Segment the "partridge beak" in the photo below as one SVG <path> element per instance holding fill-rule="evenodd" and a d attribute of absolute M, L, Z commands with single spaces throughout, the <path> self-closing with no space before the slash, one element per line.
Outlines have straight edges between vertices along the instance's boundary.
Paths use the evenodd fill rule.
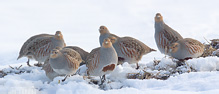
<path fill-rule="evenodd" d="M 172 49 L 169 49 L 169 52 L 172 52 Z"/>
<path fill-rule="evenodd" d="M 105 44 L 108 44 L 110 42 L 106 41 Z"/>

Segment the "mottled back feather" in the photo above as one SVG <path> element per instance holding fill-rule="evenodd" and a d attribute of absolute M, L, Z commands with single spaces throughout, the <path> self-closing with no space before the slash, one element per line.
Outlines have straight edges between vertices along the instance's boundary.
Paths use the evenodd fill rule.
<path fill-rule="evenodd" d="M 119 39 L 118 42 L 122 53 L 127 56 L 132 58 L 134 57 L 137 59 L 135 60 L 140 60 L 143 55 L 148 53 L 152 51 L 154 51 L 146 45 L 140 41 L 136 39 L 129 37 L 123 37 Z"/>
<path fill-rule="evenodd" d="M 28 44 L 26 51 L 27 49 L 27 52 L 31 52 L 36 53 L 40 48 L 45 46 L 48 45 L 53 45 L 48 43 L 51 43 L 51 38 L 53 37 L 40 37 L 42 38 L 38 38 L 34 40 L 30 43 L 29 42 L 29 46 Z"/>
<path fill-rule="evenodd" d="M 79 47 L 75 46 L 68 46 L 64 48 L 69 48 L 74 50 L 78 52 L 83 60 L 85 61 L 89 53 L 88 52 L 84 50 Z"/>
<path fill-rule="evenodd" d="M 68 62 L 69 66 L 69 68 L 70 68 L 74 67 L 72 68 L 77 69 L 82 61 L 81 57 L 79 53 L 69 48 L 63 48 L 61 51 L 64 56 Z"/>
<path fill-rule="evenodd" d="M 93 49 L 90 53 L 86 61 L 86 65 L 88 68 L 88 69 L 87 71 L 89 76 L 89 72 L 95 71 L 93 70 L 98 67 L 98 64 L 100 63 L 99 60 L 100 55 L 99 57 L 100 53 L 99 55 L 100 47 Z"/>
<path fill-rule="evenodd" d="M 95 55 L 96 53 L 97 55 L 97 51 L 99 51 L 101 47 L 100 47 L 93 49 L 89 54 L 86 59 L 86 66 L 88 66 L 88 62 L 91 62 Z"/>
<path fill-rule="evenodd" d="M 19 57 L 17 58 L 19 58 L 27 54 L 26 51 L 27 53 L 27 48 L 30 43 L 36 39 L 42 37 L 52 37 L 55 35 L 45 34 L 38 34 L 40 35 L 36 35 L 31 37 L 25 42 L 21 48 L 19 53 Z"/>

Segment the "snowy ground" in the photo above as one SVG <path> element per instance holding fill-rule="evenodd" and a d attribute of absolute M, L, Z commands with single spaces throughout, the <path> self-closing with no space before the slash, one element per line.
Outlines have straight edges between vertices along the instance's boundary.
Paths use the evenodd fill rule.
<path fill-rule="evenodd" d="M 77 75 L 69 78 L 64 82 L 59 84 L 58 81 L 64 77 L 58 77 L 50 82 L 41 68 L 35 67 L 27 67 L 25 63 L 27 59 L 23 58 L 17 61 L 16 59 L 18 55 L 20 48 L 29 37 L 37 34 L 44 33 L 54 34 L 56 30 L 61 30 L 67 45 L 79 46 L 87 51 L 89 51 L 99 46 L 98 38 L 99 34 L 98 29 L 100 25 L 104 25 L 108 27 L 111 32 L 120 36 L 130 36 L 139 39 L 152 48 L 157 49 L 154 39 L 154 17 L 157 12 L 160 12 L 163 16 L 166 23 L 180 33 L 184 37 L 188 37 L 196 39 L 203 43 L 206 42 L 203 37 L 209 40 L 218 38 L 219 34 L 219 11 L 218 5 L 219 1 L 215 0 L 202 1 L 198 0 L 144 0 L 82 0 L 78 1 L 68 0 L 64 1 L 52 0 L 39 0 L 35 1 L 25 0 L 5 0 L 0 2 L 0 24 L 1 30 L 0 45 L 0 69 L 9 73 L 4 78 L 0 78 L 0 90 L 1 94 L 52 94 L 56 93 L 83 94 L 91 93 L 96 94 L 109 94 L 113 93 L 117 94 L 146 94 L 157 94 L 161 93 L 170 94 L 215 94 L 219 92 L 219 57 L 211 57 L 194 59 L 187 61 L 187 65 L 184 67 L 176 69 L 184 73 L 181 74 L 176 73 L 166 80 L 148 79 L 141 80 L 135 79 L 127 79 L 126 77 L 128 73 L 138 73 L 142 71 L 134 69 L 135 65 L 130 65 L 126 63 L 117 67 L 113 73 L 107 76 L 109 83 L 102 88 L 94 84 L 89 84 L 89 79 L 84 80 L 82 76 Z M 144 56 L 140 62 L 141 70 L 145 70 L 152 73 L 169 74 L 175 66 L 171 59 L 166 58 L 158 51 Z M 162 62 L 153 67 L 153 62 L 154 58 Z M 23 66 L 18 70 L 12 69 L 8 66 L 16 67 Z M 33 64 L 37 62 L 33 61 L 30 63 Z M 86 67 L 82 66 L 83 70 Z M 194 69 L 198 72 L 193 72 Z M 20 74 L 15 73 L 24 72 Z"/>
<path fill-rule="evenodd" d="M 150 62 L 147 64 L 140 64 L 142 65 L 140 70 L 135 70 L 134 65 L 132 66 L 126 63 L 122 65 L 117 66 L 116 70 L 111 74 L 107 76 L 107 82 L 101 87 L 97 85 L 90 83 L 90 79 L 85 78 L 84 81 L 83 76 L 77 75 L 73 76 L 69 78 L 64 82 L 59 83 L 57 82 L 65 77 L 56 77 L 52 82 L 47 78 L 44 72 L 41 68 L 37 67 L 31 67 L 25 66 L 20 68 L 19 70 L 8 68 L 3 69 L 3 71 L 8 72 L 8 75 L 3 78 L 1 78 L 0 83 L 0 87 L 1 94 L 14 94 L 12 93 L 21 94 L 25 93 L 28 94 L 36 94 L 34 93 L 41 94 L 64 94 L 62 93 L 71 94 L 101 94 L 105 93 L 109 94 L 113 93 L 114 94 L 134 94 L 132 93 L 141 94 L 147 93 L 151 94 L 166 93 L 171 94 L 175 93 L 180 94 L 216 94 L 219 90 L 219 72 L 216 70 L 219 70 L 219 57 L 209 57 L 205 58 L 194 59 L 186 62 L 191 65 L 187 65 L 198 71 L 196 72 L 189 72 L 191 73 L 186 72 L 182 74 L 176 73 L 166 80 L 149 79 L 145 80 L 133 79 L 127 79 L 126 77 L 128 73 L 139 73 L 144 68 L 148 67 L 146 71 L 154 73 L 160 72 L 160 74 L 168 74 L 170 69 L 175 67 L 175 63 L 173 63 L 171 59 L 163 58 L 159 64 L 153 68 L 152 63 L 154 62 Z M 85 66 L 81 66 L 81 70 L 85 69 Z M 14 74 L 21 72 L 19 71 L 25 72 L 20 74 Z M 188 69 L 179 69 L 182 70 L 188 71 Z M 99 77 L 93 78 L 97 80 L 100 78 Z"/>

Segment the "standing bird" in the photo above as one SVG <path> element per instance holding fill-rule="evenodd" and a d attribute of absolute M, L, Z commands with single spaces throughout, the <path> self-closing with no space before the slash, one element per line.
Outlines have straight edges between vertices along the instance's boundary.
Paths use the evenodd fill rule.
<path fill-rule="evenodd" d="M 130 64 L 136 63 L 137 67 L 136 69 L 140 68 L 139 67 L 138 62 L 141 60 L 142 56 L 147 54 L 153 51 L 157 51 L 149 47 L 140 41 L 131 37 L 124 37 L 118 38 L 111 36 L 113 37 L 110 37 L 111 40 L 116 51 L 118 56 L 119 64 L 123 63 L 124 62 L 128 62 Z"/>
<path fill-rule="evenodd" d="M 185 38 L 185 39 L 178 40 L 178 41 L 170 45 L 169 50 L 171 56 L 181 61 L 193 58 L 196 58 L 202 55 L 204 51 L 204 47 L 205 48 L 203 44 L 198 41 L 194 39 L 189 38 Z"/>
<path fill-rule="evenodd" d="M 102 43 L 106 37 L 107 38 L 113 36 L 117 38 L 118 38 L 118 36 L 114 34 L 111 34 L 106 26 L 100 26 L 99 30 L 100 34 L 99 39 L 100 47 L 102 44 Z"/>
<path fill-rule="evenodd" d="M 66 75 L 66 77 L 61 81 L 65 81 L 66 78 L 71 75 L 75 74 L 79 67 L 81 62 L 82 62 L 82 60 L 80 54 L 74 50 L 69 48 L 58 48 L 60 47 L 57 48 L 52 50 L 52 51 L 49 58 L 49 64 L 45 69 L 49 69 L 45 71 L 47 71 L 50 70 L 52 74 L 53 71 L 57 73 L 59 75 Z M 52 71 L 49 67 L 49 65 L 52 69 Z"/>
<path fill-rule="evenodd" d="M 174 30 L 164 23 L 163 18 L 160 13 L 157 13 L 155 17 L 155 40 L 158 48 L 160 52 L 166 55 L 166 54 L 169 55 L 171 54 L 167 53 L 169 45 L 181 39 L 183 39 L 183 38 L 178 32 Z"/>
<path fill-rule="evenodd" d="M 91 52 L 86 61 L 87 61 L 87 65 L 88 69 L 87 70 L 87 75 L 90 76 L 100 76 L 101 80 L 101 83 L 102 85 L 105 80 L 105 75 L 111 73 L 115 68 L 117 64 L 118 60 L 117 54 L 114 48 L 113 47 L 111 42 L 110 39 L 106 38 L 108 39 L 104 39 L 104 40 L 101 47 L 95 49 L 91 51 Z"/>
<path fill-rule="evenodd" d="M 20 51 L 19 55 L 17 59 L 19 59 L 23 57 L 27 57 L 28 58 L 27 65 L 30 66 L 29 61 L 29 59 L 34 59 L 39 62 L 38 63 L 39 65 L 43 62 L 49 57 L 51 50 L 55 48 L 56 47 L 63 47 L 65 46 L 65 42 L 64 41 L 63 36 L 60 31 L 57 31 L 55 35 L 44 34 L 36 35 L 28 39 L 23 45 Z"/>
<path fill-rule="evenodd" d="M 83 61 L 82 62 L 81 64 L 80 62 L 80 66 L 84 64 L 85 64 L 86 59 L 89 54 L 88 52 L 79 47 L 75 46 L 67 46 L 64 48 L 69 48 L 74 50 L 79 53 Z"/>

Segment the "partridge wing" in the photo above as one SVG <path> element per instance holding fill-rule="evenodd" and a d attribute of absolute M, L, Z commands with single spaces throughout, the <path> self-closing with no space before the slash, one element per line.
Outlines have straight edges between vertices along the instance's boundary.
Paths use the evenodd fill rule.
<path fill-rule="evenodd" d="M 63 48 L 62 51 L 63 54 L 68 63 L 69 68 L 72 68 L 77 69 L 82 61 L 82 60 L 79 53 L 69 48 Z"/>
<path fill-rule="evenodd" d="M 143 48 L 141 44 L 142 43 L 140 43 L 135 39 L 128 37 L 124 37 L 120 39 L 118 43 L 121 51 L 123 55 L 124 55 L 130 58 L 136 58 L 138 61 L 140 58 L 140 57 L 143 53 Z"/>

